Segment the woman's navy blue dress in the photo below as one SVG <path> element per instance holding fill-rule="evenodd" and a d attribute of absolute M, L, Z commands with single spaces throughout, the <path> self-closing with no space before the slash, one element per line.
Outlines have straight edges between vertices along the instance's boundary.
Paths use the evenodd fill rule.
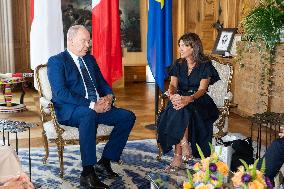
<path fill-rule="evenodd" d="M 200 146 L 205 156 L 210 156 L 210 147 L 208 143 L 212 141 L 213 131 L 213 124 L 217 119 L 219 115 L 219 112 L 212 98 L 206 93 L 205 94 L 180 110 L 175 110 L 170 100 L 165 109 L 161 114 L 158 120 L 158 141 L 161 145 L 164 154 L 172 150 L 172 146 L 179 143 L 183 136 L 187 127 L 189 128 L 189 141 L 191 142 L 192 154 L 195 157 L 199 157 L 196 144 Z M 178 79 L 177 93 L 183 96 L 189 96 L 195 93 L 199 87 L 201 79 L 206 79 L 210 77 L 210 86 L 220 79 L 217 71 L 209 60 L 199 64 L 193 68 L 192 72 L 188 76 L 188 68 L 186 60 L 182 59 L 178 59 L 168 74 L 171 76 L 176 76 Z"/>

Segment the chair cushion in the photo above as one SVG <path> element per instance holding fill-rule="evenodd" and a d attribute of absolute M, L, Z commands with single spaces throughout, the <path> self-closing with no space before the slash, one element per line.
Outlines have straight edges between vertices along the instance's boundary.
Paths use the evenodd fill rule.
<path fill-rule="evenodd" d="M 51 113 L 49 107 L 50 104 L 52 104 L 52 102 L 44 97 L 40 97 L 39 101 L 40 99 L 40 104 L 42 108 L 42 109 L 44 112 L 45 113 L 49 115 Z"/>
<path fill-rule="evenodd" d="M 77 128 L 75 127 L 68 126 L 64 125 L 60 125 L 65 131 L 62 135 L 63 139 L 66 140 L 70 140 L 79 139 L 79 133 Z M 57 134 L 53 123 L 52 121 L 48 121 L 43 124 L 44 129 L 46 133 L 47 138 L 50 139 L 55 139 L 57 138 Z M 113 128 L 113 126 L 109 126 L 101 124 L 99 124 L 98 127 L 97 132 L 97 136 L 105 136 L 110 135 L 111 132 Z"/>
<path fill-rule="evenodd" d="M 229 65 L 219 63 L 213 60 L 212 59 L 212 63 L 216 70 L 217 70 L 221 80 L 218 81 L 212 85 L 209 86 L 208 93 L 214 101 L 218 108 L 224 107 L 224 102 L 227 98 L 228 99 L 230 100 L 232 97 L 232 93 L 228 92 L 228 87 L 230 78 L 231 70 Z"/>
<path fill-rule="evenodd" d="M 43 96 L 48 100 L 51 100 L 52 99 L 52 95 L 51 88 L 48 78 L 47 71 L 47 67 L 43 67 L 39 70 L 39 74 L 38 76 L 40 80 L 40 83 Z"/>

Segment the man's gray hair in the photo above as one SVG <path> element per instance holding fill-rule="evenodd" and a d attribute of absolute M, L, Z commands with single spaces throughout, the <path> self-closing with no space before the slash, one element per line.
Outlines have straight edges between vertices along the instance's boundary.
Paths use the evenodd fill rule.
<path fill-rule="evenodd" d="M 67 41 L 70 40 L 72 40 L 76 35 L 79 29 L 87 29 L 82 25 L 73 25 L 75 26 L 71 26 L 68 30 L 67 35 Z"/>

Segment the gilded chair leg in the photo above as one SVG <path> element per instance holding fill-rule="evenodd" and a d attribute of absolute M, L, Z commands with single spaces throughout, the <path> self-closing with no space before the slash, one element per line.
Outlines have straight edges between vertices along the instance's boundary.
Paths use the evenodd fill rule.
<path fill-rule="evenodd" d="M 47 138 L 44 130 L 42 133 L 43 144 L 45 149 L 45 156 L 43 158 L 43 162 L 45 165 L 49 156 L 49 151 Z"/>
<path fill-rule="evenodd" d="M 58 150 L 58 154 L 60 166 L 60 176 L 62 179 L 64 174 L 64 170 L 63 155 L 64 145 L 60 142 L 57 143 Z"/>
<path fill-rule="evenodd" d="M 160 143 L 157 143 L 158 149 L 159 150 L 158 155 L 156 159 L 159 161 L 161 161 L 162 153 L 162 149 Z"/>

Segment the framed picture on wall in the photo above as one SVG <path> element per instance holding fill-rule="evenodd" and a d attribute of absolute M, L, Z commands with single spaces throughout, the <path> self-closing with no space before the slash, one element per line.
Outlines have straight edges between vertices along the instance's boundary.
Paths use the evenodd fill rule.
<path fill-rule="evenodd" d="M 141 42 L 140 21 L 140 1 L 138 0 L 122 0 L 124 1 L 119 1 L 120 24 L 121 32 L 121 42 L 122 48 L 127 48 L 128 53 L 129 52 L 141 52 Z"/>
<path fill-rule="evenodd" d="M 216 38 L 214 47 L 212 51 L 212 54 L 216 54 L 225 55 L 225 52 L 230 52 L 230 51 L 234 37 L 237 32 L 237 28 L 222 28 L 224 29 L 220 29 L 218 33 L 217 38 Z"/>

